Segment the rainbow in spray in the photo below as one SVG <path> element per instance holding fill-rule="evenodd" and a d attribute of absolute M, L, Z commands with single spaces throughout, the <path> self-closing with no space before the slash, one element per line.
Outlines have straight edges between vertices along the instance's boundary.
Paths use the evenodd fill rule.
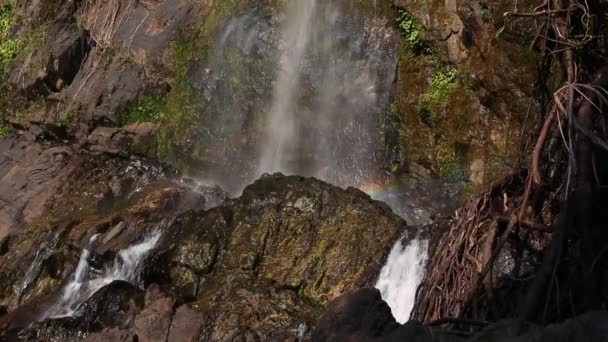
<path fill-rule="evenodd" d="M 391 198 L 396 198 L 401 192 L 403 188 L 401 184 L 394 179 L 384 177 L 382 178 L 377 178 L 371 179 L 367 181 L 357 188 L 369 195 L 372 199 L 377 200 L 385 200 Z"/>

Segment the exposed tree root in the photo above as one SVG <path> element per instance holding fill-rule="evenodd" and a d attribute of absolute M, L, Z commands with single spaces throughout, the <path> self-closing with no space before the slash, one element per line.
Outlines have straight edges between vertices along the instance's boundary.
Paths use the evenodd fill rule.
<path fill-rule="evenodd" d="M 448 231 L 437 247 L 425 281 L 419 289 L 412 318 L 422 321 L 451 323 L 441 318 L 452 317 L 485 321 L 507 317 L 517 317 L 543 323 L 562 320 L 585 311 L 608 306 L 608 294 L 605 290 L 608 280 L 608 263 L 605 257 L 608 243 L 608 234 L 599 229 L 608 215 L 608 194 L 602 184 L 608 177 L 608 163 L 605 157 L 608 150 L 606 122 L 606 109 L 608 105 L 608 85 L 607 42 L 598 39 L 608 32 L 604 14 L 608 6 L 604 1 L 545 0 L 532 13 L 508 12 L 505 17 L 521 17 L 533 20 L 538 30 L 534 41 L 544 58 L 554 58 L 561 66 L 564 83 L 553 95 L 554 102 L 541 123 L 528 168 L 520 171 L 468 202 L 456 214 Z M 495 261 L 509 254 L 515 264 L 513 269 L 507 271 Z M 495 273 L 506 279 L 495 279 Z M 598 55 L 603 62 L 597 65 Z"/>

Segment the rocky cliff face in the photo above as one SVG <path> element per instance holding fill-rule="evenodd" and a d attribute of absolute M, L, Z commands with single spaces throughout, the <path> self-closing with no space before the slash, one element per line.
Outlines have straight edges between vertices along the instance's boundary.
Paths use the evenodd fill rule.
<path fill-rule="evenodd" d="M 310 340 L 313 326 L 327 304 L 345 292 L 373 284 L 391 246 L 407 227 L 387 206 L 354 189 L 344 190 L 313 179 L 270 175 L 248 186 L 238 198 L 229 200 L 227 192 L 190 179 L 209 175 L 227 184 L 237 179 L 236 189 L 254 179 L 253 146 L 260 141 L 261 114 L 269 109 L 277 51 L 284 49 L 277 30 L 284 21 L 284 0 L 75 0 L 5 0 L 0 7 L 0 328 L 6 337 L 28 340 L 171 341 L 225 341 Z M 481 187 L 508 170 L 521 143 L 512 137 L 527 128 L 524 114 L 536 105 L 529 100 L 533 91 L 531 79 L 534 64 L 508 28 L 501 30 L 502 4 L 490 2 L 380 1 L 334 1 L 344 15 L 324 22 L 335 41 L 316 35 L 302 75 L 304 85 L 297 98 L 307 116 L 326 104 L 316 95 L 327 93 L 340 100 L 326 111 L 373 121 L 374 134 L 356 127 L 343 128 L 343 121 L 325 122 L 327 140 L 310 135 L 297 153 L 309 161 L 317 145 L 332 153 L 337 142 L 345 141 L 359 153 L 371 155 L 382 175 L 412 189 L 393 201 L 404 202 L 425 221 L 451 204 L 455 193 L 472 191 L 470 184 Z M 71 283 L 90 288 L 101 283 L 97 292 L 77 303 L 78 318 L 53 316 Z M 133 268 L 136 279 L 124 279 L 110 271 L 128 264 L 128 251 L 159 230 L 160 237 Z M 357 102 L 348 90 L 363 87 L 346 76 L 370 72 L 374 73 L 375 101 Z M 341 92 L 322 86 L 330 76 L 349 86 Z M 346 159 L 333 173 L 355 172 L 358 166 Z M 369 319 L 387 331 L 397 327 L 395 322 Z M 453 184 L 447 196 L 442 186 L 432 197 L 428 190 L 447 183 Z M 323 58 L 323 49 L 331 50 L 335 59 Z M 370 149 L 359 148 L 361 141 L 374 143 Z M 388 314 L 375 296 L 372 303 Z M 305 131 L 311 124 L 301 120 Z"/>

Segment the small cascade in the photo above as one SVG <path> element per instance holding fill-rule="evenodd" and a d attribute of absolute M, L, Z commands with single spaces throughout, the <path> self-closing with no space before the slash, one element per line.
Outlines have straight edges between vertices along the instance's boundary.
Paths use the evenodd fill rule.
<path fill-rule="evenodd" d="M 94 268 L 90 263 L 91 252 L 88 248 L 99 238 L 98 234 L 91 237 L 89 245 L 82 251 L 79 262 L 72 278 L 65 286 L 58 301 L 43 315 L 42 320 L 48 318 L 57 318 L 74 316 L 77 312 L 82 303 L 86 302 L 89 298 L 104 286 L 118 280 L 124 281 L 140 286 L 140 272 L 142 263 L 157 244 L 161 237 L 161 230 L 156 230 L 147 236 L 140 242 L 118 252 L 112 265 L 101 270 Z"/>
<path fill-rule="evenodd" d="M 391 308 L 394 317 L 400 323 L 404 323 L 409 320 L 410 314 L 413 308 L 417 289 L 425 273 L 425 268 L 428 258 L 428 241 L 415 238 L 405 245 L 401 239 L 395 244 L 390 253 L 386 263 L 381 272 L 375 287 L 380 290 L 382 297 L 388 304 Z"/>

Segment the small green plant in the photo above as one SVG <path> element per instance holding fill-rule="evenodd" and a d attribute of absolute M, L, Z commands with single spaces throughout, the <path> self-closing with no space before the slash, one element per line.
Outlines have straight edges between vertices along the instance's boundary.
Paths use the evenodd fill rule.
<path fill-rule="evenodd" d="M 65 117 L 61 119 L 57 122 L 59 126 L 59 127 L 63 127 L 66 128 L 74 126 L 76 122 L 76 118 L 74 116 L 70 115 L 66 115 Z"/>
<path fill-rule="evenodd" d="M 11 29 L 16 22 L 17 18 L 13 11 L 14 7 L 14 0 L 6 0 L 0 7 L 0 73 L 3 79 L 8 69 L 8 67 L 13 58 L 22 50 L 24 45 L 22 40 L 18 39 L 11 39 L 10 36 Z"/>
<path fill-rule="evenodd" d="M 397 23 L 402 35 L 410 48 L 415 51 L 419 51 L 422 47 L 422 36 L 421 32 L 418 28 L 410 14 L 406 10 L 399 9 L 398 12 Z"/>
<path fill-rule="evenodd" d="M 461 194 L 465 196 L 467 198 L 472 197 L 476 192 L 476 188 L 474 184 L 472 182 L 468 181 L 463 181 L 461 186 L 460 189 Z"/>
<path fill-rule="evenodd" d="M 424 94 L 420 97 L 419 108 L 419 112 L 422 119 L 427 125 L 432 126 L 438 112 L 445 108 L 448 104 L 450 95 L 460 87 L 462 83 L 458 70 L 454 69 L 451 69 L 446 71 L 438 71 L 433 75 L 430 86 Z"/>
<path fill-rule="evenodd" d="M 10 133 L 10 128 L 8 124 L 1 120 L 0 121 L 0 138 L 2 138 L 6 136 Z"/>
<path fill-rule="evenodd" d="M 136 104 L 132 106 L 128 106 L 119 112 L 118 117 L 118 123 L 121 125 L 138 122 L 160 122 L 164 116 L 166 103 L 166 99 L 164 97 L 150 96 L 140 96 Z"/>

